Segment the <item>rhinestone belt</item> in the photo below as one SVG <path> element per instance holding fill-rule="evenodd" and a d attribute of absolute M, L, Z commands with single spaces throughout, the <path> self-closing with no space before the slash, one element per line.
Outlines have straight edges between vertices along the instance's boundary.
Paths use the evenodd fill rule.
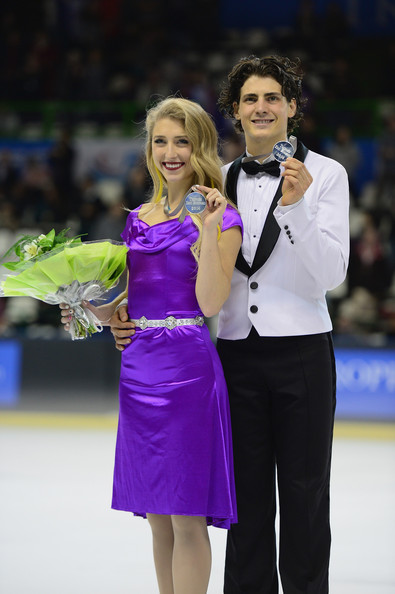
<path fill-rule="evenodd" d="M 163 327 L 167 328 L 171 330 L 179 326 L 194 325 L 201 326 L 204 324 L 204 320 L 203 316 L 197 316 L 194 318 L 190 318 L 178 319 L 173 316 L 169 316 L 164 319 L 154 320 L 152 319 L 150 320 L 143 316 L 138 319 L 131 319 L 130 321 L 132 322 L 141 329 L 151 328 L 158 327 Z"/>

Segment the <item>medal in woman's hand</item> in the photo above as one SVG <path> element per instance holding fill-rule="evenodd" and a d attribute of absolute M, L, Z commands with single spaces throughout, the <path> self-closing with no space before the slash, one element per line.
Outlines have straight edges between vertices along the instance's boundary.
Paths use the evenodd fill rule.
<path fill-rule="evenodd" d="M 200 192 L 194 190 L 188 194 L 185 198 L 185 207 L 187 211 L 191 214 L 201 214 L 205 210 L 207 205 L 205 196 Z"/>

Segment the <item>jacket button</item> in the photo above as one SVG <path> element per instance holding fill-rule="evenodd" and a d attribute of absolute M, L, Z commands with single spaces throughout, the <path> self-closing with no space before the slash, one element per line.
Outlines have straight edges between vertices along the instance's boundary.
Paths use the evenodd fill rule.
<path fill-rule="evenodd" d="M 285 225 L 284 228 L 286 230 L 289 228 L 288 225 Z"/>
<path fill-rule="evenodd" d="M 258 307 L 256 305 L 252 305 L 250 308 L 251 313 L 256 313 L 258 311 Z"/>
<path fill-rule="evenodd" d="M 291 235 L 291 234 L 290 230 L 287 230 L 286 233 L 287 235 Z"/>
<path fill-rule="evenodd" d="M 258 288 L 258 283 L 254 281 L 252 283 L 251 281 L 250 288 L 254 290 Z"/>

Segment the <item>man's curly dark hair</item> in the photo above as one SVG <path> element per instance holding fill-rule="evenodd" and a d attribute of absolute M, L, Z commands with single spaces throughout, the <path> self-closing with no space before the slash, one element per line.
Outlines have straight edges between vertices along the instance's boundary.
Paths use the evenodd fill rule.
<path fill-rule="evenodd" d="M 232 119 L 235 127 L 239 132 L 243 131 L 240 121 L 234 118 L 234 110 L 233 103 L 240 103 L 240 95 L 241 89 L 248 78 L 253 75 L 264 77 L 271 77 L 277 81 L 281 86 L 281 91 L 289 103 L 294 98 L 296 102 L 296 111 L 294 116 L 288 119 L 288 133 L 292 132 L 299 124 L 303 117 L 302 109 L 306 101 L 302 96 L 302 82 L 303 74 L 299 58 L 296 58 L 292 61 L 288 58 L 275 55 L 259 58 L 254 55 L 250 55 L 239 60 L 232 69 L 228 76 L 227 81 L 222 88 L 219 96 L 218 103 L 219 110 L 223 113 L 225 117 Z"/>

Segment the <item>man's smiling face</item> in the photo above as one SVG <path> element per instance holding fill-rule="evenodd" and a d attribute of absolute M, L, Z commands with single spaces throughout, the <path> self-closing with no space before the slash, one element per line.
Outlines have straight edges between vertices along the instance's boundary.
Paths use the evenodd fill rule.
<path fill-rule="evenodd" d="M 241 89 L 239 103 L 234 103 L 234 114 L 236 119 L 240 120 L 245 135 L 247 150 L 253 154 L 260 154 L 266 152 L 270 152 L 277 141 L 287 139 L 287 128 L 288 118 L 296 114 L 296 103 L 293 98 L 290 103 L 281 93 L 281 85 L 271 77 L 264 77 L 252 75 L 245 82 Z"/>

